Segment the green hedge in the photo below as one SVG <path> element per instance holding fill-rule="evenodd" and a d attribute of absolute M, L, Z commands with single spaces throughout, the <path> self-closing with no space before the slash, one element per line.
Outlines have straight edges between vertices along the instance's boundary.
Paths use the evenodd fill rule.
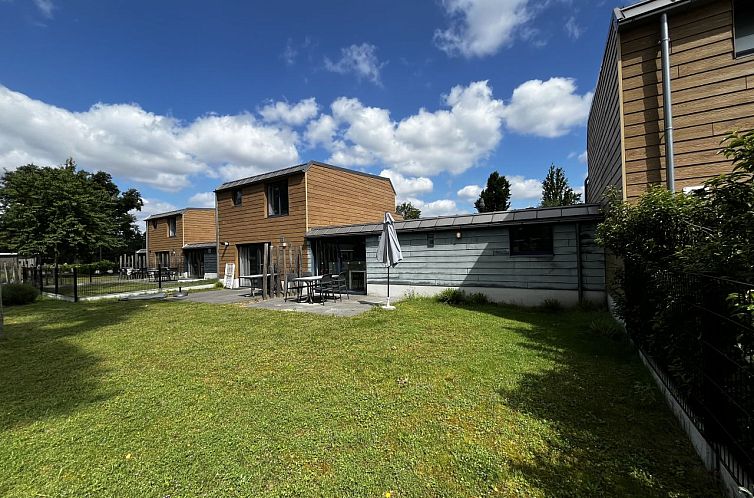
<path fill-rule="evenodd" d="M 3 304 L 9 306 L 29 304 L 34 302 L 39 295 L 39 291 L 34 286 L 26 284 L 7 284 L 2 286 L 2 296 Z"/>

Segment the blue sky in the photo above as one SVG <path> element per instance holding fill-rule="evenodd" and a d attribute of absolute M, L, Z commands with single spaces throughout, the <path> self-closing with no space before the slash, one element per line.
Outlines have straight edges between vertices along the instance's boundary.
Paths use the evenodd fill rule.
<path fill-rule="evenodd" d="M 610 1 L 566 0 L 452 0 L 357 2 L 307 2 L 280 0 L 268 2 L 0 0 L 0 167 L 11 169 L 30 162 L 54 166 L 72 155 L 84 169 L 110 171 L 121 188 L 137 187 L 147 201 L 143 215 L 189 205 L 207 205 L 219 183 L 315 159 L 391 177 L 401 200 L 412 200 L 426 216 L 473 211 L 473 202 L 490 172 L 497 169 L 513 182 L 513 208 L 537 205 L 541 181 L 551 163 L 564 167 L 573 186 L 580 187 L 586 174 L 586 120 L 614 5 Z"/>

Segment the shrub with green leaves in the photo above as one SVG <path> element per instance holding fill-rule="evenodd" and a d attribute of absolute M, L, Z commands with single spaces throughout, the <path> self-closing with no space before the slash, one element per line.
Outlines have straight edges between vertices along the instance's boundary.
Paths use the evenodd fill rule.
<path fill-rule="evenodd" d="M 39 291 L 34 286 L 26 284 L 6 284 L 2 286 L 2 296 L 3 304 L 7 306 L 21 305 L 33 303 L 39 295 Z"/>
<path fill-rule="evenodd" d="M 551 313 L 558 313 L 563 311 L 563 307 L 562 303 L 558 300 L 553 298 L 550 298 L 543 300 L 543 301 L 540 307 L 543 311 Z"/>
<path fill-rule="evenodd" d="M 441 303 L 453 305 L 460 305 L 466 303 L 466 295 L 464 291 L 458 289 L 454 289 L 446 289 L 438 294 L 436 297 L 436 300 Z"/>

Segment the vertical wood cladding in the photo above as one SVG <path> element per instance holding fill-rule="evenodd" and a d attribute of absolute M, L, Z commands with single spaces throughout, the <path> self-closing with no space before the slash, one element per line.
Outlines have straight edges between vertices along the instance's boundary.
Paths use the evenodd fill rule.
<path fill-rule="evenodd" d="M 309 228 L 349 224 L 381 222 L 385 212 L 395 213 L 395 194 L 388 180 L 336 169 L 314 165 L 307 171 L 308 181 Z"/>
<path fill-rule="evenodd" d="M 610 30 L 597 85 L 588 121 L 587 148 L 588 155 L 589 181 L 585 202 L 599 202 L 604 198 L 607 188 L 611 186 L 622 187 L 622 157 L 621 116 L 619 75 L 618 34 L 615 24 L 612 24 Z"/>
<path fill-rule="evenodd" d="M 719 0 L 703 7 L 668 16 L 671 42 L 671 84 L 673 95 L 673 116 L 675 147 L 676 188 L 699 185 L 712 176 L 730 171 L 731 163 L 718 153 L 725 135 L 733 130 L 746 130 L 754 127 L 754 58 L 747 56 L 735 58 L 734 50 L 732 6 L 730 0 Z M 665 148 L 659 22 L 653 22 L 621 33 L 622 78 L 625 129 L 626 197 L 634 200 L 651 185 L 665 183 Z"/>

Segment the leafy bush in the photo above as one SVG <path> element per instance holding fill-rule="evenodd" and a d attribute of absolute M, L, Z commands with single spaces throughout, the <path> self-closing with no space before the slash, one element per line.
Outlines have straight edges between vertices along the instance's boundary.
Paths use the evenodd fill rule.
<path fill-rule="evenodd" d="M 484 294 L 480 292 L 472 293 L 468 295 L 466 302 L 471 305 L 485 305 L 490 303 L 489 298 Z"/>
<path fill-rule="evenodd" d="M 475 306 L 489 304 L 490 302 L 486 295 L 480 292 L 468 294 L 461 290 L 457 289 L 446 289 L 437 295 L 435 298 L 438 302 L 453 305 L 468 305 Z"/>
<path fill-rule="evenodd" d="M 441 303 L 453 305 L 460 305 L 466 303 L 466 296 L 465 292 L 458 289 L 446 289 L 438 294 L 436 297 L 436 300 Z"/>
<path fill-rule="evenodd" d="M 34 302 L 39 294 L 38 289 L 31 285 L 25 284 L 7 284 L 2 286 L 2 296 L 3 304 L 8 306 L 29 304 Z"/>
<path fill-rule="evenodd" d="M 590 322 L 588 328 L 589 332 L 595 335 L 615 339 L 625 336 L 622 326 L 611 317 L 607 316 L 603 316 L 594 319 Z"/>
<path fill-rule="evenodd" d="M 540 307 L 543 311 L 550 313 L 558 313 L 563 311 L 563 305 L 558 299 L 548 298 L 543 301 Z"/>

